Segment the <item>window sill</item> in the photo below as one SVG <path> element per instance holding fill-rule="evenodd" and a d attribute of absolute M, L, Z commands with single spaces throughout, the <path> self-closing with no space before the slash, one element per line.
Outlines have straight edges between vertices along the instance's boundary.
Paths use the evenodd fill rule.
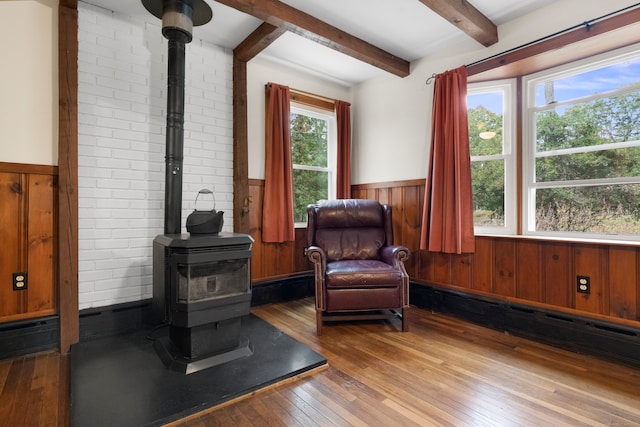
<path fill-rule="evenodd" d="M 636 247 L 640 246 L 640 241 L 636 240 L 609 239 L 583 238 L 556 236 L 530 235 L 514 235 L 500 234 L 476 233 L 475 236 L 478 237 L 499 238 L 538 241 L 544 241 L 568 243 L 576 243 L 593 244 L 606 245 L 629 246 Z"/>

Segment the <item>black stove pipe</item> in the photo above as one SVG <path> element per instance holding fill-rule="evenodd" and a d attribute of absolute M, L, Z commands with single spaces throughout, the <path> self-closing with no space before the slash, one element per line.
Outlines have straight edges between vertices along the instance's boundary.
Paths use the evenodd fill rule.
<path fill-rule="evenodd" d="M 168 70 L 167 103 L 166 147 L 165 164 L 165 189 L 164 234 L 181 234 L 181 226 L 184 139 L 185 70 L 185 44 L 192 40 L 191 27 L 202 25 L 211 20 L 212 12 L 204 0 L 142 0 L 144 7 L 152 14 L 163 21 L 162 33 L 168 40 Z"/>
<path fill-rule="evenodd" d="M 166 35 L 169 40 L 168 53 L 167 119 L 166 136 L 165 183 L 164 234 L 180 234 L 181 227 L 182 193 L 183 173 L 184 129 L 185 70 L 185 34 L 179 31 L 171 31 L 171 38 Z"/>

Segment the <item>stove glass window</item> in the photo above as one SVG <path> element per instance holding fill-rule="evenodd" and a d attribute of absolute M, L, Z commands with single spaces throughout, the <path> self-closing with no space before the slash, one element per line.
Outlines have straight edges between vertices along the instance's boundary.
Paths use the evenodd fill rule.
<path fill-rule="evenodd" d="M 248 292 L 250 282 L 247 259 L 239 259 L 235 260 L 225 260 L 213 262 L 186 264 L 181 263 L 177 264 L 178 278 L 177 303 L 183 303 L 200 302 L 238 295 Z"/>

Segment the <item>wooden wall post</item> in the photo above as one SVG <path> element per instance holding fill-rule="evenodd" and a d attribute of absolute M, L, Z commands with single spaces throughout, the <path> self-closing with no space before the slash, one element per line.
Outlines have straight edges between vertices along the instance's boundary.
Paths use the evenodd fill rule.
<path fill-rule="evenodd" d="M 59 20 L 58 25 L 59 97 L 58 184 L 58 308 L 60 319 L 60 353 L 67 353 L 71 345 L 79 341 L 78 252 L 78 91 L 78 74 L 77 70 L 78 52 L 78 19 L 77 0 L 60 0 L 58 14 Z"/>

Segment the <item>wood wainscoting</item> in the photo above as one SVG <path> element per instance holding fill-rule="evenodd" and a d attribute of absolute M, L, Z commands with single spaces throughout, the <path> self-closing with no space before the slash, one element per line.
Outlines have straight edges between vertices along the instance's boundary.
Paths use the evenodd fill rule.
<path fill-rule="evenodd" d="M 252 250 L 252 282 L 259 282 L 296 275 L 302 272 L 311 271 L 312 266 L 303 253 L 306 245 L 306 228 L 295 230 L 295 241 L 283 243 L 266 243 L 262 241 L 262 210 L 264 195 L 264 180 L 249 179 L 249 233 L 254 239 Z"/>
<path fill-rule="evenodd" d="M 57 270 L 56 245 L 56 213 L 57 167 L 53 166 L 32 165 L 9 163 L 0 163 L 0 235 L 5 249 L 0 252 L 0 275 L 2 282 L 0 289 L 0 323 L 46 316 L 54 314 L 57 306 L 56 277 Z M 14 289 L 11 282 L 14 273 L 26 272 L 26 286 Z"/>
<path fill-rule="evenodd" d="M 476 250 L 475 254 L 457 255 L 429 253 L 422 250 L 416 254 L 419 274 L 415 279 L 447 288 L 460 290 L 481 295 L 492 295 L 508 301 L 524 302 L 535 306 L 574 311 L 585 314 L 625 321 L 632 321 L 638 326 L 640 302 L 639 298 L 640 292 L 638 270 L 639 252 L 637 247 L 557 241 L 544 241 L 521 238 L 484 237 L 476 237 Z M 577 276 L 588 276 L 590 280 L 590 294 L 577 292 Z"/>
<path fill-rule="evenodd" d="M 541 308 L 594 317 L 636 327 L 640 326 L 640 245 L 607 243 L 591 243 L 517 237 L 476 236 L 476 253 L 459 255 L 432 253 L 418 250 L 424 195 L 424 179 L 357 185 L 352 186 L 352 197 L 372 199 L 392 205 L 395 242 L 407 246 L 413 254 L 406 264 L 412 282 L 425 283 L 443 288 Z M 306 238 L 304 229 L 296 229 L 296 241 L 284 244 L 267 244 L 261 242 L 262 200 L 264 186 L 262 180 L 250 180 L 250 213 L 251 235 L 255 238 L 253 261 L 253 281 L 260 281 L 308 272 L 311 268 L 303 254 Z M 577 276 L 589 276 L 591 289 L 589 295 L 577 292 Z"/>

